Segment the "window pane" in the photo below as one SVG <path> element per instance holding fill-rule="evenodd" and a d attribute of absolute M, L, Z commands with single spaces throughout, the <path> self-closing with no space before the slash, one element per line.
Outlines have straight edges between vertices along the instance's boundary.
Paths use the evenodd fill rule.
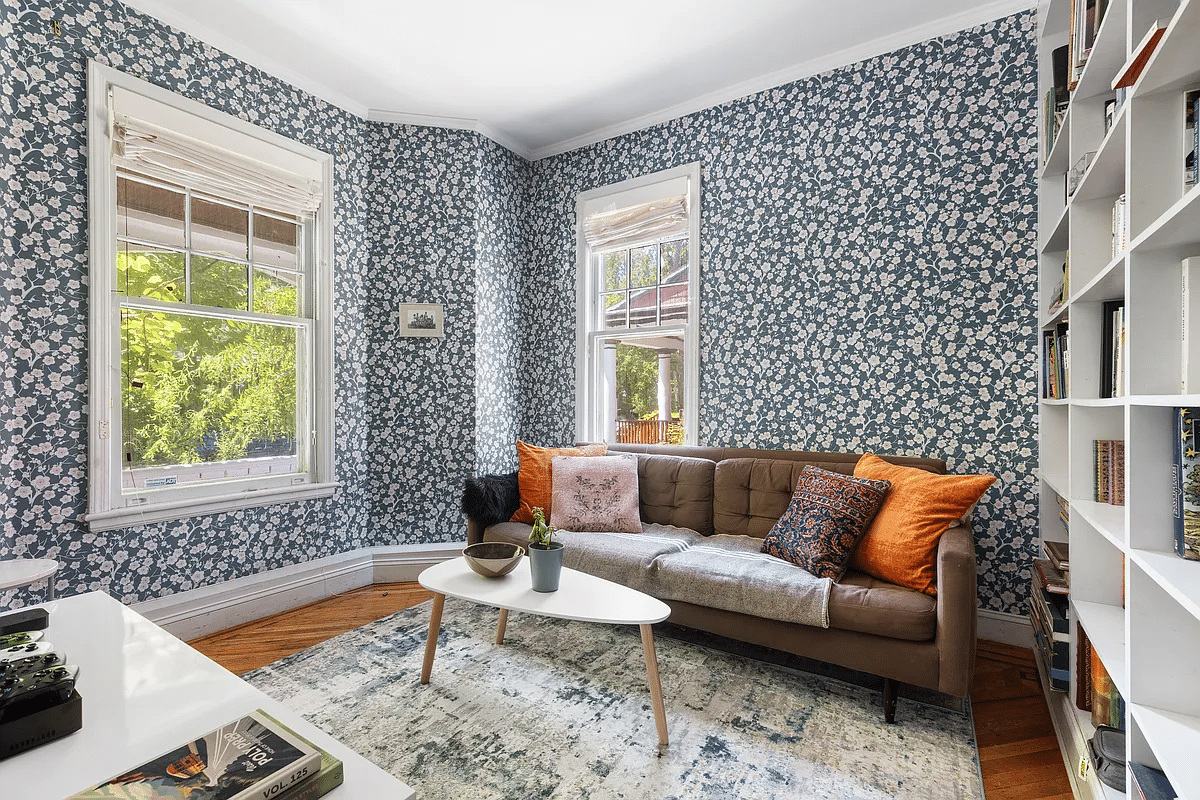
<path fill-rule="evenodd" d="M 289 268 L 294 270 L 298 268 L 297 251 L 299 227 L 296 223 L 256 214 L 254 218 L 253 259 L 256 264 Z"/>
<path fill-rule="evenodd" d="M 688 273 L 688 255 L 687 240 L 672 241 L 661 244 L 661 274 L 660 283 L 686 282 Z"/>
<path fill-rule="evenodd" d="M 607 432 L 606 442 L 682 444 L 684 440 L 683 413 L 684 366 L 682 337 L 676 336 L 657 336 L 631 339 L 609 339 L 602 342 L 602 375 L 615 375 L 615 383 L 601 382 L 603 395 L 595 405 L 601 415 L 599 430 Z"/>
<path fill-rule="evenodd" d="M 246 310 L 249 302 L 248 279 L 248 269 L 246 265 L 203 256 L 193 255 L 191 262 L 191 303 L 231 309 Z"/>
<path fill-rule="evenodd" d="M 147 478 L 174 478 L 178 484 L 254 474 L 291 473 L 299 470 L 296 440 L 296 362 L 298 330 L 291 327 L 126 309 L 122 311 L 122 409 L 124 452 L 124 488 L 145 487 Z M 217 463 L 255 458 L 252 464 Z"/>
<path fill-rule="evenodd" d="M 248 257 L 248 210 L 216 203 L 193 197 L 192 202 L 191 231 L 191 249 L 245 261 Z"/>
<path fill-rule="evenodd" d="M 145 297 L 165 301 L 182 302 L 185 298 L 185 254 L 118 241 L 116 262 L 118 294 L 133 297 Z"/>
<path fill-rule="evenodd" d="M 117 235 L 147 242 L 181 248 L 185 246 L 185 195 L 181 192 L 142 183 L 119 176 L 117 180 Z"/>
<path fill-rule="evenodd" d="M 617 292 L 602 295 L 604 310 L 604 329 L 619 329 L 627 327 L 627 292 Z"/>
<path fill-rule="evenodd" d="M 688 284 L 684 283 L 660 287 L 659 291 L 660 309 L 660 319 L 662 324 L 687 322 L 688 316 Z"/>
<path fill-rule="evenodd" d="M 284 270 L 256 267 L 254 273 L 253 312 L 296 316 L 298 307 L 298 298 L 302 296 L 303 278 L 300 274 Z"/>
<path fill-rule="evenodd" d="M 628 250 L 620 250 L 601 254 L 600 257 L 603 269 L 603 291 L 608 291 L 626 288 L 628 279 Z"/>
<path fill-rule="evenodd" d="M 651 286 L 657 284 L 658 272 L 658 245 L 650 245 L 630 250 L 631 263 L 630 276 L 631 288 Z"/>
<path fill-rule="evenodd" d="M 629 327 L 644 327 L 657 325 L 658 293 L 656 287 L 642 290 L 630 292 Z"/>

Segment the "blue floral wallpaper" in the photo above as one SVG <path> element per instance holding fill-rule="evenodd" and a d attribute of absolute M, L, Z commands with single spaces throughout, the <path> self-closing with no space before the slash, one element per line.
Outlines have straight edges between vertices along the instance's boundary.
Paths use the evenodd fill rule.
<path fill-rule="evenodd" d="M 574 438 L 575 196 L 582 191 L 693 161 L 702 161 L 700 444 L 943 456 L 955 472 L 988 472 L 1000 477 L 976 512 L 981 607 L 1020 614 L 1036 532 L 1035 168 L 1035 14 L 1027 12 L 802 80 L 534 164 L 532 262 L 526 280 L 525 379 L 520 432 L 529 441 L 560 445 Z"/>
<path fill-rule="evenodd" d="M 367 122 L 113 0 L 5 0 L 0 5 L 0 114 L 0 454 L 0 556 L 49 556 L 65 561 L 56 583 L 62 594 L 101 588 L 130 603 L 366 546 L 461 539 L 456 501 L 464 475 L 513 469 L 515 437 L 548 444 L 573 440 L 574 354 L 574 201 L 580 191 L 695 160 L 703 162 L 701 443 L 941 454 L 956 471 L 991 471 L 1002 478 L 977 513 L 982 606 L 1019 613 L 1034 532 L 1034 17 L 1027 12 L 532 164 L 475 133 Z M 335 155 L 337 495 L 329 500 L 276 506 L 92 534 L 79 519 L 86 507 L 87 369 L 85 74 L 90 57 Z M 447 335 L 441 339 L 399 338 L 397 307 L 402 302 L 444 303 Z M 0 592 L 1 608 L 39 593 Z"/>
<path fill-rule="evenodd" d="M 55 585 L 64 594 L 100 588 L 129 603 L 366 546 L 461 538 L 457 498 L 463 477 L 475 471 L 475 251 L 501 228 L 492 210 L 490 227 L 479 231 L 474 207 L 483 158 L 506 166 L 493 170 L 491 192 L 525 194 L 520 166 L 476 133 L 366 122 L 112 0 L 5 0 L 0 21 L 0 108 L 4 115 L 0 259 L 0 556 L 47 556 L 65 562 Z M 87 355 L 86 59 L 90 57 L 335 155 L 335 323 L 337 475 L 343 486 L 331 500 L 280 505 L 93 534 L 79 519 L 86 509 Z M 396 338 L 397 304 L 404 301 L 446 303 L 445 340 Z M 516 412 L 497 404 L 491 419 L 498 428 L 515 429 Z M 508 245 L 489 260 L 496 275 L 512 270 Z M 0 592 L 0 607 L 42 597 L 37 593 Z"/>

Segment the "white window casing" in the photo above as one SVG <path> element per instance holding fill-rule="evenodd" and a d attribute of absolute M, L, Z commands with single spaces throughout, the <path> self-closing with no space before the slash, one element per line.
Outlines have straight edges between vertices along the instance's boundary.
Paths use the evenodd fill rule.
<path fill-rule="evenodd" d="M 700 237 L 700 161 L 580 193 L 576 205 L 577 257 L 576 297 L 577 319 L 576 354 L 576 441 L 607 441 L 610 432 L 602 428 L 601 411 L 611 415 L 612 409 L 604 409 L 605 383 L 614 379 L 603 355 L 604 340 L 638 339 L 656 335 L 678 335 L 684 340 L 683 415 L 685 444 L 694 445 L 698 442 L 699 401 Z M 617 329 L 605 329 L 601 309 L 601 278 L 596 256 L 605 251 L 674 238 L 688 239 L 687 322 Z"/>
<path fill-rule="evenodd" d="M 331 496 L 337 487 L 334 470 L 333 425 L 333 323 L 332 156 L 90 60 L 88 78 L 90 293 L 89 346 L 89 494 L 86 521 L 95 531 L 257 506 Z M 136 490 L 122 489 L 121 308 L 182 313 L 195 317 L 270 323 L 294 328 L 299 341 L 296 370 L 298 470 L 289 473 L 250 476 Z M 117 166 L 138 174 L 251 207 L 251 226 L 255 213 L 281 212 L 304 218 L 305 291 L 296 318 L 169 303 L 150 298 L 119 297 L 117 282 Z"/>

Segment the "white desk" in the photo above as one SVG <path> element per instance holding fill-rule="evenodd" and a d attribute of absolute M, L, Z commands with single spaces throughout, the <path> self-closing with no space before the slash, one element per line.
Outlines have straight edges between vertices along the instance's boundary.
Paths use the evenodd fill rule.
<path fill-rule="evenodd" d="M 83 728 L 72 735 L 0 762 L 0 784 L 3 796 L 31 800 L 61 800 L 260 707 L 344 762 L 345 783 L 326 796 L 331 800 L 408 800 L 416 796 L 413 790 L 277 702 L 104 593 L 94 592 L 42 604 L 50 613 L 45 639 L 81 669 L 77 686 L 83 698 Z"/>

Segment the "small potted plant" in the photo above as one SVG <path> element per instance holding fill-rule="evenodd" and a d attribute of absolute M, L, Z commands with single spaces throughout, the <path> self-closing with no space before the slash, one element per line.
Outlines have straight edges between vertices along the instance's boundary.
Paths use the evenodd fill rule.
<path fill-rule="evenodd" d="M 563 557 L 563 544 L 553 540 L 555 529 L 546 522 L 543 509 L 537 506 L 533 511 L 534 523 L 528 538 L 530 545 L 528 554 L 531 568 L 533 591 L 550 592 L 558 591 Z"/>

